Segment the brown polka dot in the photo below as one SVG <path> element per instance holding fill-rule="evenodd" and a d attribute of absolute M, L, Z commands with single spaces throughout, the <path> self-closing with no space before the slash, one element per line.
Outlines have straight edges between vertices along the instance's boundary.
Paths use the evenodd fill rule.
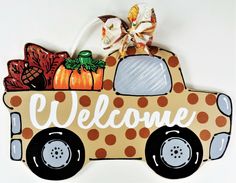
<path fill-rule="evenodd" d="M 80 104 L 84 107 L 86 107 L 90 106 L 91 102 L 90 98 L 88 96 L 84 95 L 82 96 L 81 96 L 79 100 Z"/>
<path fill-rule="evenodd" d="M 107 145 L 114 145 L 116 141 L 116 137 L 114 135 L 110 134 L 111 135 L 107 135 L 105 138 L 105 141 Z"/>
<path fill-rule="evenodd" d="M 25 128 L 22 130 L 22 134 L 23 138 L 28 139 L 29 139 L 33 136 L 33 132 L 31 128 Z"/>
<path fill-rule="evenodd" d="M 169 66 L 174 67 L 176 67 L 179 63 L 179 61 L 177 57 L 175 56 L 171 56 L 168 60 L 168 62 Z"/>
<path fill-rule="evenodd" d="M 95 153 L 95 156 L 98 158 L 105 158 L 107 154 L 106 150 L 102 148 L 98 149 L 97 149 Z"/>
<path fill-rule="evenodd" d="M 65 96 L 66 97 L 64 92 L 56 92 L 55 96 L 55 100 L 59 102 L 63 102 L 65 100 Z"/>
<path fill-rule="evenodd" d="M 209 105 L 214 105 L 216 101 L 216 96 L 213 94 L 208 94 L 205 99 L 205 102 Z"/>
<path fill-rule="evenodd" d="M 134 47 L 128 47 L 127 51 L 126 52 L 127 55 L 134 55 L 136 52 L 136 48 Z"/>
<path fill-rule="evenodd" d="M 140 129 L 139 133 L 140 137 L 145 138 L 147 138 L 150 134 L 150 132 L 148 128 L 144 127 L 145 128 Z"/>
<path fill-rule="evenodd" d="M 174 84 L 174 90 L 176 93 L 180 93 L 183 92 L 184 88 L 184 85 L 180 82 L 178 82 Z"/>
<path fill-rule="evenodd" d="M 116 58 L 112 56 L 108 56 L 106 59 L 106 65 L 110 67 L 114 66 L 116 63 Z"/>
<path fill-rule="evenodd" d="M 197 94 L 193 93 L 192 93 L 188 95 L 187 99 L 189 104 L 196 104 L 198 102 L 198 98 Z"/>
<path fill-rule="evenodd" d="M 227 119 L 223 116 L 218 116 L 216 119 L 216 125 L 219 127 L 224 127 L 226 125 Z"/>
<path fill-rule="evenodd" d="M 111 90 L 113 88 L 113 84 L 111 80 L 108 79 L 104 81 L 103 84 L 103 88 L 106 90 Z"/>
<path fill-rule="evenodd" d="M 87 135 L 90 140 L 94 140 L 98 139 L 99 135 L 99 131 L 95 129 L 90 129 L 92 130 L 89 130 Z"/>
<path fill-rule="evenodd" d="M 157 101 L 157 102 L 160 107 L 164 107 L 168 104 L 168 100 L 167 97 L 163 96 L 162 96 L 158 98 Z"/>
<path fill-rule="evenodd" d="M 154 55 L 158 52 L 158 47 L 153 46 L 149 48 L 151 54 Z"/>
<path fill-rule="evenodd" d="M 116 108 L 121 108 L 123 106 L 124 102 L 122 98 L 120 97 L 116 97 L 113 102 L 113 103 Z"/>
<path fill-rule="evenodd" d="M 11 96 L 10 102 L 13 107 L 18 107 L 20 104 L 21 106 L 22 100 L 19 96 L 13 96 L 12 98 Z"/>
<path fill-rule="evenodd" d="M 206 141 L 210 139 L 211 135 L 211 133 L 207 130 L 202 130 L 200 133 L 200 138 L 204 141 Z"/>
<path fill-rule="evenodd" d="M 172 67 L 176 67 L 179 63 L 178 58 L 175 56 L 171 56 L 168 60 L 168 65 Z"/>
<path fill-rule="evenodd" d="M 208 114 L 205 112 L 199 112 L 197 115 L 197 119 L 199 123 L 206 123 L 208 120 Z"/>
<path fill-rule="evenodd" d="M 125 151 L 125 155 L 128 157 L 132 157 L 136 154 L 136 150 L 133 146 L 129 146 L 127 147 L 126 147 Z"/>
<path fill-rule="evenodd" d="M 137 134 L 135 129 L 129 128 L 131 129 L 127 129 L 125 135 L 127 139 L 131 140 L 135 138 Z"/>
<path fill-rule="evenodd" d="M 140 97 L 138 100 L 138 106 L 142 108 L 146 107 L 148 104 L 148 100 L 144 97 Z"/>

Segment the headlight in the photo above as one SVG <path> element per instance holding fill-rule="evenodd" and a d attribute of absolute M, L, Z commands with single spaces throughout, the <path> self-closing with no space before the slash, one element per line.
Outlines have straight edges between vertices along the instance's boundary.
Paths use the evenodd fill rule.
<path fill-rule="evenodd" d="M 21 125 L 22 126 L 20 113 L 14 112 L 10 114 L 11 118 L 11 131 L 12 135 L 20 134 L 21 132 L 21 127 L 22 129 Z"/>
<path fill-rule="evenodd" d="M 221 158 L 226 150 L 229 140 L 230 135 L 227 133 L 218 133 L 220 134 L 216 134 L 213 138 L 211 142 L 210 149 L 210 159 L 213 160 Z"/>
<path fill-rule="evenodd" d="M 19 139 L 14 139 L 11 141 L 10 150 L 11 159 L 15 161 L 20 161 L 22 158 L 22 141 Z"/>
<path fill-rule="evenodd" d="M 231 116 L 232 112 L 232 105 L 230 97 L 224 94 L 219 94 L 219 95 L 217 99 L 217 104 L 219 109 L 224 115 Z"/>

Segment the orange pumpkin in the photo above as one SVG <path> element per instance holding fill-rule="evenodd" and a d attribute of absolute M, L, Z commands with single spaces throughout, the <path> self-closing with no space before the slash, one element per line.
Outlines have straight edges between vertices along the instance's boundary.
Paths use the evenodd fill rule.
<path fill-rule="evenodd" d="M 77 90 L 101 90 L 102 86 L 103 78 L 104 67 L 105 65 L 101 67 L 100 66 L 92 65 L 97 63 L 99 62 L 92 62 L 88 59 L 83 61 L 83 59 L 81 62 L 75 59 L 69 59 L 68 62 L 71 62 L 67 65 L 71 66 L 70 69 L 66 68 L 66 64 L 61 65 L 57 70 L 54 76 L 53 84 L 53 88 L 56 89 L 62 89 L 66 90 L 70 89 Z M 89 69 L 91 66 L 95 66 L 96 70 L 95 73 L 93 70 L 85 69 L 87 67 L 86 64 L 90 64 L 90 65 Z M 99 61 L 100 65 L 103 61 Z M 90 54 L 89 56 L 91 56 L 91 51 Z M 87 54 L 88 50 L 86 53 Z"/>

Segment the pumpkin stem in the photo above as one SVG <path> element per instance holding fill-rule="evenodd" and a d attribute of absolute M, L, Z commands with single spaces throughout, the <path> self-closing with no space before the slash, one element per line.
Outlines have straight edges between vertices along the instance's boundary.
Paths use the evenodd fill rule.
<path fill-rule="evenodd" d="M 97 69 L 100 68 L 105 68 L 106 63 L 102 60 L 96 60 L 92 58 L 92 52 L 88 50 L 84 50 L 79 53 L 78 58 L 72 59 L 73 58 L 68 58 L 65 60 L 65 64 L 64 64 L 66 69 L 73 70 L 77 69 L 80 74 L 80 71 L 81 67 L 86 70 L 92 72 L 97 72 Z"/>

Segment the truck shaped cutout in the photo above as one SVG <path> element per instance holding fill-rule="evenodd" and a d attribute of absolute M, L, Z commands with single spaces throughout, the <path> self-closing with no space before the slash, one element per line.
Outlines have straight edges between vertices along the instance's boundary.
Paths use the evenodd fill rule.
<path fill-rule="evenodd" d="M 230 97 L 222 93 L 201 92 L 187 88 L 184 81 L 178 59 L 175 54 L 166 50 L 153 46 L 149 48 L 152 55 L 147 54 L 144 50 L 129 46 L 125 58 L 119 58 L 119 52 L 115 51 L 105 59 L 106 65 L 103 76 L 102 89 L 90 91 L 82 90 L 61 90 L 57 89 L 45 90 L 7 91 L 3 97 L 5 105 L 9 108 L 11 121 L 11 160 L 24 162 L 32 172 L 43 179 L 60 180 L 72 177 L 87 163 L 94 160 L 110 160 L 121 159 L 145 161 L 151 169 L 161 176 L 172 179 L 184 178 L 195 172 L 204 162 L 221 158 L 225 152 L 230 138 L 232 114 L 232 105 Z"/>

